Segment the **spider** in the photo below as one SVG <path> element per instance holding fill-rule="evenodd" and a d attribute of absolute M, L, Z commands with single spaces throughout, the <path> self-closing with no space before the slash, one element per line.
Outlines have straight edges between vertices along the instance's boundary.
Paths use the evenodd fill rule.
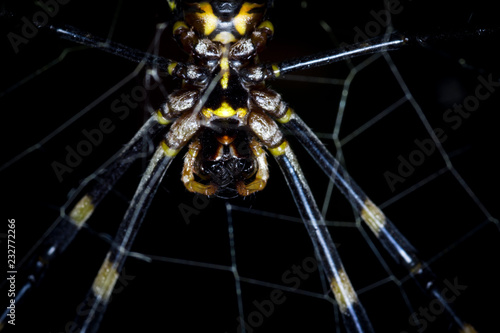
<path fill-rule="evenodd" d="M 151 127 L 171 126 L 169 141 L 161 143 L 153 160 L 159 160 L 168 163 L 180 147 L 171 148 L 175 145 L 187 145 L 187 141 L 191 141 L 185 161 L 183 173 L 184 182 L 188 189 L 203 194 L 231 197 L 236 194 L 247 195 L 256 189 L 262 189 L 267 179 L 266 164 L 261 148 L 265 147 L 280 163 L 295 193 L 305 190 L 305 199 L 297 198 L 299 209 L 312 211 L 313 216 L 312 221 L 320 221 L 318 228 L 324 232 L 321 223 L 322 218 L 308 198 L 307 184 L 303 180 L 293 154 L 274 124 L 266 116 L 272 116 L 298 136 L 300 141 L 312 151 L 319 150 L 318 158 L 328 157 L 324 165 L 328 172 L 344 173 L 338 164 L 329 158 L 327 153 L 289 107 L 271 90 L 261 87 L 262 80 L 258 75 L 266 76 L 267 80 L 275 77 L 278 71 L 272 67 L 263 68 L 264 72 L 260 73 L 261 67 L 257 65 L 250 74 L 240 69 L 249 67 L 244 60 L 225 54 L 231 49 L 221 50 L 216 48 L 214 59 L 202 53 L 198 57 L 203 66 L 197 63 L 198 68 L 214 67 L 220 76 L 213 74 L 208 80 L 203 72 L 194 72 L 195 77 L 190 79 L 185 77 L 189 72 L 185 73 L 182 64 L 168 63 L 165 70 L 171 74 L 186 79 L 186 84 L 182 89 L 169 96 L 169 102 L 162 107 L 156 119 L 162 126 L 156 125 Z M 346 316 L 347 320 L 346 325 L 359 325 L 364 326 L 363 330 L 369 331 L 370 327 L 360 306 L 345 279 L 332 283 L 334 275 L 344 276 L 342 267 L 337 263 L 337 267 L 331 267 L 330 275 L 327 279 L 332 285 L 342 312 L 353 310 L 357 317 Z M 345 189 L 361 197 L 357 209 L 378 236 L 382 235 L 384 227 L 391 226 L 382 216 L 381 212 L 362 195 L 349 179 Z M 244 89 L 249 91 L 254 104 L 261 97 L 264 101 L 247 110 L 243 107 L 235 107 L 229 100 L 233 93 L 225 95 L 223 91 L 232 89 L 233 79 L 238 76 L 247 80 Z M 231 167 L 223 166 L 223 170 L 232 170 L 230 177 L 229 186 L 217 186 L 227 180 L 226 176 L 214 182 L 209 181 L 210 177 L 219 176 L 220 172 L 208 171 L 204 173 L 201 169 L 208 169 L 220 167 L 212 161 L 208 162 L 207 155 L 200 159 L 201 153 L 209 154 L 208 147 L 215 149 Z M 205 39 L 200 43 L 195 42 L 186 31 L 193 25 L 199 34 L 207 26 L 197 27 L 186 17 L 186 22 L 174 26 L 183 46 L 188 49 L 202 45 L 212 45 Z M 97 204 L 96 196 L 92 193 L 84 198 L 70 214 L 73 221 L 83 223 L 89 213 L 88 206 Z M 192 140 L 180 140 L 186 127 L 203 125 L 216 130 L 205 129 Z M 254 23 L 260 35 L 272 36 L 272 26 L 259 19 L 259 24 Z M 418 265 L 416 260 L 411 260 L 410 269 L 416 276 L 429 274 L 425 265 Z M 111 288 L 104 284 L 93 288 L 103 290 L 98 297 L 108 298 Z M 334 248 L 328 239 L 326 233 L 319 238 L 328 243 L 324 255 L 334 252 Z M 260 114 L 264 104 L 274 102 L 277 106 L 273 110 Z M 174 109 L 180 102 L 189 103 L 189 113 Z M 240 40 L 258 49 L 263 41 L 255 37 L 256 41 Z M 179 121 L 193 115 L 204 116 L 203 121 Z M 227 98 L 224 102 L 213 102 L 212 95 L 218 94 Z M 227 10 L 231 18 L 238 12 L 228 4 Z M 208 6 L 193 11 L 209 13 Z M 265 131 L 259 131 L 259 124 L 272 128 Z M 212 36 L 215 41 L 223 44 L 223 36 L 218 37 Z M 265 5 L 260 3 L 245 14 L 252 16 L 249 12 Z M 207 100 L 197 109 L 198 98 Z M 148 205 L 140 204 L 140 212 L 144 213 Z M 403 247 L 411 254 L 412 248 L 403 242 Z M 242 122 L 246 125 L 243 132 L 238 122 Z M 339 295 L 338 291 L 344 289 L 347 295 Z M 421 283 L 425 285 L 430 280 L 425 277 Z M 99 184 L 94 192 L 103 191 Z M 250 116 L 258 117 L 248 123 Z M 114 259 L 105 262 L 105 266 L 114 261 Z M 250 57 L 252 61 L 255 55 L 253 50 Z M 243 94 L 239 89 L 234 95 Z M 224 67 L 227 61 L 232 66 Z M 206 107 L 209 103 L 214 103 L 214 106 Z M 210 167 L 205 167 L 202 163 L 208 163 Z M 438 290 L 430 288 L 431 293 Z M 234 69 L 236 73 L 231 73 L 230 69 Z M 334 177 L 339 180 L 339 173 Z M 201 130 L 197 126 L 196 133 Z M 350 179 L 346 174 L 343 178 Z M 98 280 L 105 276 L 99 275 Z M 178 113 L 182 114 L 178 120 Z M 246 128 L 250 124 L 250 131 Z M 271 139 L 278 140 L 271 143 Z M 117 274 L 110 275 L 116 278 Z M 304 220 L 309 219 L 303 215 Z M 191 96 L 198 94 L 196 98 Z M 118 244 L 116 240 L 112 244 Z M 207 18 L 204 22 L 211 20 Z"/>

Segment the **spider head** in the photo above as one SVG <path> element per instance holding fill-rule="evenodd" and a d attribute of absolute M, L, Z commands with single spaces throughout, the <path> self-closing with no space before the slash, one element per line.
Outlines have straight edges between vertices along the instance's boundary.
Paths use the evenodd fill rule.
<path fill-rule="evenodd" d="M 238 183 L 243 182 L 248 178 L 255 173 L 255 167 L 252 159 L 247 158 L 232 157 L 228 157 L 228 158 L 215 161 L 204 161 L 200 167 L 201 171 L 209 178 L 211 183 L 216 184 L 217 189 L 215 195 L 218 197 L 226 199 L 237 197 L 239 194 L 237 189 Z"/>
<path fill-rule="evenodd" d="M 223 132 L 219 133 L 207 127 L 200 137 L 201 149 L 197 162 L 196 173 L 199 177 L 201 182 L 213 184 L 216 189 L 215 195 L 222 198 L 232 198 L 240 195 L 238 188 L 252 179 L 256 173 L 257 169 L 257 165 L 249 141 L 248 133 L 240 128 L 236 130 L 226 128 Z"/>
<path fill-rule="evenodd" d="M 226 44 L 238 41 L 242 37 L 253 31 L 264 19 L 267 10 L 271 2 L 263 0 L 242 1 L 232 0 L 228 1 L 212 0 L 213 1 L 195 2 L 188 2 L 184 4 L 184 14 L 186 23 L 193 28 L 196 33 L 200 36 L 207 37 L 213 41 L 219 42 Z"/>

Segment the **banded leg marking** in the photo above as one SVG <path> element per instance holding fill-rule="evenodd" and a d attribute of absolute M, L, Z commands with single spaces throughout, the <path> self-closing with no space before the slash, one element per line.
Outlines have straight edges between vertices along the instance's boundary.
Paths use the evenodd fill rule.
<path fill-rule="evenodd" d="M 119 274 L 115 263 L 109 261 L 109 253 L 97 274 L 92 286 L 92 290 L 95 296 L 101 300 L 106 303 L 108 302 L 117 280 L 118 280 Z"/>
<path fill-rule="evenodd" d="M 89 194 L 85 194 L 78 202 L 71 211 L 69 215 L 70 221 L 80 229 L 88 219 L 93 212 L 95 207 L 92 199 Z"/>
<path fill-rule="evenodd" d="M 346 328 L 348 332 L 374 332 L 371 324 L 362 305 L 359 301 L 355 291 L 346 273 L 339 255 L 324 221 L 298 163 L 296 158 L 288 144 L 282 144 L 280 149 L 276 150 L 274 155 L 284 175 L 315 249 L 317 258 L 321 263 L 330 282 L 330 287 L 339 306 Z"/>
<path fill-rule="evenodd" d="M 347 313 L 348 309 L 358 302 L 358 298 L 356 292 L 355 292 L 345 271 L 342 268 L 338 273 L 338 277 L 331 280 L 330 286 L 335 298 L 337 300 L 341 313 Z"/>
<path fill-rule="evenodd" d="M 27 296 L 43 279 L 51 262 L 64 252 L 91 216 L 97 206 L 140 154 L 137 153 L 144 151 L 147 144 L 145 138 L 157 136 L 165 127 L 159 123 L 156 116 L 151 116 L 127 144 L 94 173 L 97 177 L 92 176 L 82 183 L 79 190 L 89 187 L 88 192 L 81 197 L 67 215 L 62 208 L 60 217 L 54 222 L 53 226 L 19 263 L 19 271 L 27 277 L 18 280 L 19 290 L 16 294 L 16 303 L 20 304 Z M 7 312 L 3 311 L 0 315 L 0 326 L 5 321 Z M 74 201 L 75 195 L 63 206 L 68 207 L 70 203 Z"/>
<path fill-rule="evenodd" d="M 106 257 L 83 304 L 89 308 L 85 311 L 80 311 L 86 315 L 76 317 L 75 322 L 81 332 L 92 332 L 96 330 L 105 311 L 111 294 L 127 257 L 127 253 L 131 248 L 139 228 L 160 183 L 165 173 L 176 154 L 180 149 L 172 149 L 164 142 L 161 143 L 155 152 L 143 176 L 121 223 L 118 231 L 113 241 L 113 245 Z"/>
<path fill-rule="evenodd" d="M 289 121 L 283 122 L 284 126 L 291 131 L 307 150 L 316 162 L 350 202 L 352 206 L 374 234 L 394 260 L 405 267 L 426 295 L 432 298 L 436 298 L 461 331 L 466 332 L 476 332 L 470 324 L 465 323 L 456 313 L 452 306 L 441 297 L 439 291 L 444 289 L 428 265 L 418 258 L 416 250 L 411 244 L 399 231 L 396 227 L 368 197 L 361 189 L 309 128 L 295 113 L 290 117 Z"/>

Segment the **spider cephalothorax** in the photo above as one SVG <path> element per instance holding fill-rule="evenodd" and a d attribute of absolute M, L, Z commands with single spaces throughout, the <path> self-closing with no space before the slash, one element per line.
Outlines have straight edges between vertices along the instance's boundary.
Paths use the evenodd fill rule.
<path fill-rule="evenodd" d="M 234 1 L 208 1 L 204 2 L 185 3 L 184 8 L 184 15 L 186 23 L 193 28 L 198 35 L 207 37 L 211 40 L 225 44 L 235 42 L 247 34 L 255 29 L 256 25 L 263 21 L 266 5 L 264 1 L 254 1 L 250 2 Z"/>
<path fill-rule="evenodd" d="M 162 108 L 162 118 L 175 121 L 166 143 L 169 148 L 174 149 L 188 141 L 192 141 L 185 160 L 182 180 L 188 190 L 206 195 L 226 196 L 232 185 L 239 195 L 245 196 L 263 189 L 268 179 L 268 169 L 262 146 L 272 150 L 285 143 L 283 136 L 269 115 L 279 118 L 286 114 L 287 108 L 277 93 L 265 87 L 263 80 L 249 83 L 241 78 L 240 71 L 249 65 L 256 63 L 256 56 L 264 47 L 267 40 L 273 33 L 273 25 L 264 19 L 268 4 L 263 1 L 244 2 L 240 1 L 209 1 L 184 3 L 184 21 L 176 22 L 173 29 L 174 35 L 184 50 L 191 55 L 191 61 L 196 71 L 208 73 L 202 80 L 185 80 L 182 88 L 172 93 Z M 205 149 L 220 152 L 216 155 L 199 153 Z M 178 131 L 185 134 L 180 141 Z M 232 127 L 230 136 L 227 133 L 227 127 Z M 175 71 L 176 64 L 172 64 L 171 71 Z M 213 140 L 209 140 L 207 136 L 213 136 Z M 248 151 L 243 156 L 241 150 Z M 206 168 L 211 163 L 212 167 Z"/>

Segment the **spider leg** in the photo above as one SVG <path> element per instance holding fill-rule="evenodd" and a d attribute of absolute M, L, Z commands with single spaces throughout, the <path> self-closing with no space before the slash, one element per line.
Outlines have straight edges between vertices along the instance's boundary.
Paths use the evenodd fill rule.
<path fill-rule="evenodd" d="M 211 184 L 206 185 L 196 181 L 194 176 L 195 170 L 195 164 L 196 158 L 202 147 L 200 141 L 196 140 L 191 143 L 188 151 L 186 155 L 184 160 L 184 164 L 182 174 L 182 181 L 187 189 L 192 192 L 199 193 L 207 196 L 214 195 L 217 189 L 215 185 Z"/>
<path fill-rule="evenodd" d="M 64 209 L 76 200 L 73 194 L 61 210 L 61 214 L 52 227 L 32 249 L 19 264 L 21 268 L 20 276 L 26 275 L 24 279 L 19 279 L 20 290 L 16 295 L 16 303 L 20 304 L 27 296 L 42 280 L 51 262 L 64 252 L 66 248 L 70 244 L 92 214 L 94 210 L 134 161 L 141 156 L 142 152 L 147 150 L 148 136 L 154 137 L 166 127 L 159 124 L 155 117 L 151 117 L 131 140 L 116 154 L 105 163 L 96 173 L 81 184 L 78 194 L 90 182 L 94 182 L 88 190 L 71 209 L 68 215 Z M 0 323 L 4 322 L 8 311 L 4 311 L 0 318 Z M 3 283 L 2 289 L 7 284 Z"/>
<path fill-rule="evenodd" d="M 68 26 L 60 27 L 52 26 L 48 26 L 58 37 L 80 44 L 90 47 L 95 48 L 131 61 L 139 64 L 143 64 L 150 67 L 159 69 L 162 73 L 174 76 L 178 78 L 189 80 L 196 82 L 203 82 L 208 79 L 207 71 L 203 68 L 195 65 L 176 62 L 176 61 L 164 58 L 157 55 L 153 54 L 129 47 L 120 43 L 112 42 L 104 38 L 85 33 L 74 27 Z"/>
<path fill-rule="evenodd" d="M 95 332 L 98 328 L 104 312 L 108 304 L 111 294 L 122 269 L 128 253 L 132 245 L 141 223 L 148 209 L 150 203 L 165 173 L 175 156 L 163 141 L 154 154 L 148 167 L 145 173 L 141 179 L 140 183 L 120 226 L 118 232 L 113 241 L 113 245 L 107 255 L 83 304 L 85 308 L 79 310 L 82 315 L 76 317 L 75 322 L 79 332 Z"/>
<path fill-rule="evenodd" d="M 476 332 L 472 326 L 461 319 L 450 304 L 443 296 L 444 285 L 440 282 L 427 264 L 418 258 L 416 250 L 397 228 L 369 198 L 353 180 L 346 171 L 325 147 L 309 128 L 290 108 L 287 115 L 277 120 L 291 131 L 311 155 L 316 162 L 341 191 L 365 223 L 397 263 L 405 267 L 420 287 L 429 297 L 437 299 L 442 305 L 445 310 L 452 318 L 461 332 Z"/>
<path fill-rule="evenodd" d="M 255 140 L 254 138 L 250 144 L 250 147 L 253 152 L 257 162 L 257 172 L 253 181 L 247 184 L 243 182 L 238 182 L 237 187 L 238 193 L 242 196 L 247 196 L 251 194 L 264 189 L 266 185 L 269 178 L 269 173 L 266 156 L 261 144 Z"/>
<path fill-rule="evenodd" d="M 396 50 L 404 46 L 407 41 L 405 37 L 399 35 L 393 34 L 394 35 L 378 37 L 361 43 L 344 46 L 344 47 L 323 53 L 301 58 L 284 61 L 274 66 L 273 75 L 277 77 L 284 74 L 300 70 L 316 67 L 323 66 L 344 60 L 354 58 L 360 56 L 392 50 Z"/>
<path fill-rule="evenodd" d="M 459 41 L 471 38 L 475 38 L 498 33 L 498 28 L 481 27 L 475 29 L 425 35 L 403 35 L 395 33 L 373 38 L 363 42 L 349 45 L 343 45 L 339 48 L 310 56 L 287 60 L 279 63 L 255 65 L 240 71 L 242 79 L 248 82 L 260 82 L 277 78 L 287 73 L 327 65 L 344 60 L 375 53 L 397 50 L 407 45 L 424 45 L 428 43 L 454 40 Z M 112 42 L 106 39 L 83 32 L 71 26 L 58 27 L 50 25 L 46 27 L 56 33 L 60 38 L 105 51 L 137 63 L 160 69 L 163 73 L 194 82 L 205 83 L 209 76 L 207 71 L 202 67 L 190 64 L 181 63 L 146 52 L 131 48 L 123 44 Z M 272 36 L 273 32 L 272 24 L 266 21 L 256 30 L 263 34 L 252 35 L 252 39 L 244 38 L 243 41 L 251 41 L 254 53 L 262 49 L 266 42 L 268 37 Z M 176 6 L 176 1 L 168 1 L 172 11 Z"/>
<path fill-rule="evenodd" d="M 255 110 L 249 117 L 249 126 L 256 135 L 264 144 L 277 161 L 285 177 L 305 226 L 313 243 L 317 257 L 322 264 L 329 282 L 332 291 L 341 311 L 346 328 L 350 332 L 374 332 L 371 324 L 344 269 L 342 262 L 309 187 L 293 152 L 274 121 L 266 115 Z"/>
<path fill-rule="evenodd" d="M 240 74 L 245 81 L 250 82 L 260 82 L 267 80 L 275 79 L 285 74 L 301 70 L 323 66 L 357 57 L 371 54 L 398 50 L 409 45 L 415 45 L 424 46 L 430 43 L 437 43 L 445 41 L 461 41 L 490 35 L 498 33 L 499 28 L 483 27 L 472 29 L 464 29 L 457 31 L 451 31 L 444 33 L 440 32 L 432 34 L 422 35 L 402 35 L 398 33 L 387 34 L 354 44 L 346 44 L 338 48 L 309 56 L 292 59 L 273 64 L 267 63 L 258 64 L 242 70 Z"/>
<path fill-rule="evenodd" d="M 102 265 L 84 302 L 84 309 L 79 309 L 78 313 L 82 315 L 76 317 L 75 322 L 79 332 L 95 332 L 98 328 L 103 315 L 109 302 L 111 294 L 145 215 L 161 181 L 172 161 L 179 152 L 192 138 L 201 126 L 199 121 L 199 114 L 195 112 L 186 112 L 175 121 L 154 154 L 143 176 L 120 225 L 111 247 Z"/>
<path fill-rule="evenodd" d="M 408 40 L 407 38 L 397 34 L 393 34 L 387 36 L 377 37 L 364 42 L 350 45 L 345 45 L 340 48 L 309 56 L 292 59 L 277 63 L 270 64 L 264 63 L 249 67 L 241 71 L 241 75 L 244 80 L 250 82 L 262 82 L 260 81 L 275 79 L 283 75 L 288 73 L 306 69 L 328 65 L 340 61 L 357 57 L 386 51 L 399 49 L 407 44 Z"/>
<path fill-rule="evenodd" d="M 348 332 L 374 332 L 371 324 L 344 269 L 342 262 L 323 219 L 302 172 L 294 154 L 286 141 L 278 148 L 274 149 L 270 149 L 278 163 L 285 177 L 310 237 L 315 247 L 316 255 L 320 260 L 327 276 L 332 291 L 339 306 L 343 319 L 345 325 Z"/>

